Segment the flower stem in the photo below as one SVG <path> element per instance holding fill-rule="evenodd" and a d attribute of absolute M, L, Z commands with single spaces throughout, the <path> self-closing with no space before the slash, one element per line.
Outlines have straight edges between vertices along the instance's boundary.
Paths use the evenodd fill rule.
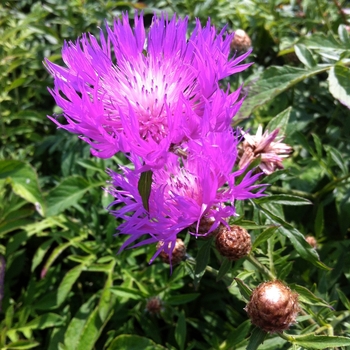
<path fill-rule="evenodd" d="M 273 273 L 269 270 L 255 257 L 251 254 L 246 257 L 248 261 L 252 264 L 266 277 L 271 280 L 275 280 L 276 278 L 275 274 Z"/>

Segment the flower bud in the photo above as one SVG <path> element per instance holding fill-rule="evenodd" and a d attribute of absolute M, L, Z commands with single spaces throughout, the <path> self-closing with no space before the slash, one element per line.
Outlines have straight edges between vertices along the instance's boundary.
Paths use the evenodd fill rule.
<path fill-rule="evenodd" d="M 146 311 L 150 313 L 152 315 L 159 314 L 163 308 L 163 306 L 160 298 L 158 297 L 152 297 L 147 300 L 146 309 Z"/>
<path fill-rule="evenodd" d="M 230 44 L 231 50 L 238 51 L 236 52 L 242 53 L 248 51 L 251 46 L 251 40 L 249 36 L 245 31 L 241 29 L 237 29 L 234 33 L 234 37 Z"/>
<path fill-rule="evenodd" d="M 237 260 L 242 258 L 246 256 L 250 253 L 251 247 L 251 240 L 250 236 L 246 230 L 240 226 L 232 225 L 229 230 L 226 226 L 221 226 L 219 232 L 216 237 L 216 247 L 220 254 L 230 260 Z"/>
<path fill-rule="evenodd" d="M 197 230 L 197 222 L 193 223 L 189 228 L 190 232 L 195 234 L 204 235 L 208 233 L 215 221 L 215 219 L 203 216 L 200 220 L 198 227 L 198 233 Z M 219 232 L 221 225 L 219 225 L 215 230 L 211 231 L 208 235 L 202 237 L 209 237 L 214 236 Z"/>
<path fill-rule="evenodd" d="M 308 236 L 305 238 L 306 240 L 312 248 L 317 249 L 317 241 L 315 237 L 313 236 Z"/>
<path fill-rule="evenodd" d="M 171 255 L 171 262 L 170 259 L 169 254 L 167 253 L 163 250 L 159 255 L 163 262 L 166 263 L 174 265 L 180 263 L 184 258 L 186 254 L 186 248 L 183 241 L 177 237 L 176 242 L 176 243 Z M 163 244 L 164 243 L 160 242 L 156 245 L 158 250 Z M 170 242 L 168 246 L 170 249 Z"/>
<path fill-rule="evenodd" d="M 288 329 L 291 325 L 295 323 L 297 315 L 300 309 L 298 302 L 298 294 L 290 290 L 290 288 L 285 285 L 280 281 L 276 280 L 277 281 L 271 281 L 260 284 L 252 293 L 250 300 L 245 309 L 252 323 L 267 332 L 281 332 Z"/>

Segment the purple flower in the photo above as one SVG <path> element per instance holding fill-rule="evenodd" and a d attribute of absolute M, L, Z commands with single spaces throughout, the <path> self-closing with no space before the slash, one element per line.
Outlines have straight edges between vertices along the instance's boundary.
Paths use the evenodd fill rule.
<path fill-rule="evenodd" d="M 108 190 L 116 199 L 111 205 L 118 207 L 110 212 L 124 221 L 118 228 L 120 234 L 126 234 L 130 236 L 122 246 L 121 250 L 134 243 L 133 247 L 158 242 L 162 242 L 152 260 L 165 249 L 168 254 L 175 246 L 178 233 L 194 224 L 204 220 L 212 222 L 210 229 L 205 234 L 200 234 L 198 224 L 193 235 L 206 235 L 216 229 L 220 224 L 227 225 L 227 220 L 230 216 L 235 215 L 235 201 L 258 197 L 264 189 L 265 185 L 254 185 L 260 174 L 253 175 L 249 171 L 245 176 L 240 184 L 235 184 L 235 178 L 243 173 L 242 169 L 236 173 L 231 173 L 237 154 L 237 138 L 230 130 L 222 133 L 209 133 L 206 138 L 190 141 L 186 144 L 186 148 L 180 151 L 184 154 L 181 158 L 173 153 L 169 154 L 167 161 L 162 168 L 154 170 L 149 203 L 149 210 L 145 209 L 140 195 L 138 191 L 138 183 L 140 176 L 140 170 L 143 166 L 139 158 L 133 156 L 132 160 L 135 166 L 134 170 L 125 167 L 121 167 L 123 174 L 109 170 L 109 174 L 112 178 L 111 186 Z M 254 194 L 252 190 L 258 190 Z"/>
<path fill-rule="evenodd" d="M 54 78 L 54 89 L 50 90 L 57 103 L 63 110 L 64 124 L 54 117 L 50 117 L 58 126 L 78 135 L 91 145 L 93 155 L 103 158 L 111 157 L 118 151 L 136 153 L 148 166 L 161 168 L 166 161 L 170 149 L 189 139 L 199 139 L 205 136 L 208 131 L 222 131 L 228 129 L 232 119 L 243 101 L 239 100 L 240 89 L 230 94 L 229 87 L 226 92 L 218 88 L 220 80 L 247 68 L 250 64 L 239 64 L 250 52 L 236 58 L 229 58 L 230 46 L 233 35 L 226 34 L 225 29 L 218 33 L 209 20 L 204 28 L 197 19 L 195 29 L 187 39 L 187 19 L 177 19 L 175 15 L 170 21 L 166 15 L 154 15 L 150 30 L 146 33 L 143 23 L 143 16 L 136 14 L 134 18 L 134 29 L 130 27 L 128 14 L 124 14 L 122 18 L 115 21 L 112 28 L 106 25 L 105 34 L 101 29 L 99 42 L 92 34 L 84 34 L 75 42 L 66 42 L 61 53 L 66 68 L 46 60 L 47 67 Z"/>

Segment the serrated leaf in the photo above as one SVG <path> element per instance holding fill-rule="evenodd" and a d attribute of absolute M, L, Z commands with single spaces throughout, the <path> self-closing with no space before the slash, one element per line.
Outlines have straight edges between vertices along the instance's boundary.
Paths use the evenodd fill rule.
<path fill-rule="evenodd" d="M 308 349 L 321 349 L 339 347 L 346 346 L 350 346 L 350 338 L 338 336 L 319 336 L 312 334 L 297 336 L 290 336 L 293 340 L 292 342 Z"/>
<path fill-rule="evenodd" d="M 63 180 L 59 185 L 49 192 L 47 199 L 47 215 L 52 216 L 56 215 L 62 212 L 66 209 L 73 205 L 77 204 L 78 202 L 90 188 L 90 184 L 83 177 L 77 176 L 72 176 Z"/>
<path fill-rule="evenodd" d="M 14 192 L 19 196 L 23 198 L 29 202 L 34 204 L 36 208 L 40 215 L 44 216 L 46 204 L 45 203 L 39 186 L 37 174 L 35 170 L 32 166 L 27 163 L 21 161 L 15 160 L 0 160 L 0 179 L 9 179 L 10 184 Z"/>
<path fill-rule="evenodd" d="M 336 65 L 330 69 L 329 74 L 328 80 L 329 84 L 329 90 L 335 99 L 339 100 L 343 104 L 350 109 L 350 68 L 340 65 Z"/>
<path fill-rule="evenodd" d="M 140 196 L 141 196 L 143 205 L 146 210 L 149 211 L 149 198 L 151 193 L 152 179 L 153 173 L 150 169 L 149 171 L 142 172 L 140 178 L 138 182 L 138 189 Z"/>
<path fill-rule="evenodd" d="M 297 44 L 294 46 L 295 52 L 295 53 L 300 61 L 307 67 L 310 68 L 314 67 L 317 64 L 314 59 L 309 49 L 305 46 L 301 44 Z"/>
<path fill-rule="evenodd" d="M 167 349 L 160 345 L 155 343 L 151 340 L 147 338 L 136 335 L 134 335 L 122 334 L 115 338 L 109 346 L 107 350 L 141 350 L 139 349 L 146 350 L 164 350 Z"/>
<path fill-rule="evenodd" d="M 279 128 L 280 130 L 279 134 L 281 135 L 285 134 L 292 109 L 292 107 L 289 107 L 283 111 L 273 118 L 272 118 L 268 124 L 265 129 L 270 131 L 271 132 L 276 129 Z"/>

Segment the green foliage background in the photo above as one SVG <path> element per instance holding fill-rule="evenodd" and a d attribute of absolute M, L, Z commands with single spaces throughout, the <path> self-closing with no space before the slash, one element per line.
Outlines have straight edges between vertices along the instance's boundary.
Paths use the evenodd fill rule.
<path fill-rule="evenodd" d="M 350 76 L 350 41 L 347 26 L 350 18 L 345 11 L 348 1 L 309 0 L 289 1 L 234 0 L 118 2 L 108 1 L 21 0 L 1 2 L 0 9 L 0 104 L 1 111 L 0 180 L 0 276 L 5 272 L 0 319 L 0 349 L 87 349 L 297 349 L 350 348 L 350 257 L 349 253 L 350 199 L 349 167 L 350 155 Z M 196 240 L 183 233 L 182 237 L 187 245 L 189 258 L 176 267 L 171 276 L 168 266 L 157 260 L 151 265 L 147 264 L 156 247 L 144 247 L 117 253 L 124 239 L 114 236 L 118 223 L 105 209 L 112 199 L 102 189 L 108 179 L 105 170 L 126 162 L 126 158 L 118 154 L 107 161 L 91 157 L 88 146 L 76 137 L 58 129 L 45 116 L 60 112 L 47 90 L 54 83 L 42 64 L 44 57 L 61 64 L 61 50 L 64 40 L 74 40 L 84 32 L 98 33 L 98 27 L 127 11 L 133 13 L 136 9 L 144 11 L 148 24 L 154 12 L 165 11 L 189 17 L 191 29 L 197 16 L 204 24 L 209 16 L 217 28 L 244 29 L 251 37 L 254 51 L 248 60 L 256 62 L 251 68 L 230 80 L 232 90 L 244 82 L 247 98 L 235 120 L 237 125 L 255 131 L 260 123 L 270 130 L 280 126 L 294 150 L 292 157 L 285 162 L 285 168 L 264 179 L 270 186 L 267 192 L 272 195 L 237 207 L 241 216 L 234 222 L 248 228 L 254 242 L 252 255 L 233 264 L 218 255 L 211 240 Z M 251 325 L 244 308 L 251 289 L 272 276 L 282 280 L 299 293 L 303 311 L 298 318 L 298 323 L 285 334 L 263 334 Z M 147 300 L 158 296 L 162 302 L 162 311 L 155 315 L 146 311 Z M 319 255 L 303 240 L 307 234 L 317 237 Z"/>

